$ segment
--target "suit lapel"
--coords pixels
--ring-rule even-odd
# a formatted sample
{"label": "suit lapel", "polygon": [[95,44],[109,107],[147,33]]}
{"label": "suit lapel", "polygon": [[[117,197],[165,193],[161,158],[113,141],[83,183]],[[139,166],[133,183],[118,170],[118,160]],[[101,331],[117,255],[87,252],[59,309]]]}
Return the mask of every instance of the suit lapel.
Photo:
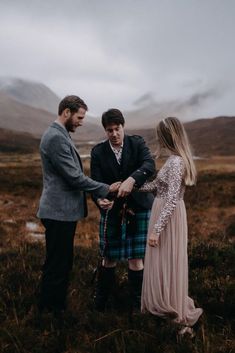
{"label": "suit lapel", "polygon": [[73,148],[75,151],[79,161],[81,169],[83,170],[82,162],[78,151],[68,131],[59,124],[55,122],[53,122],[51,126],[54,128],[58,129],[59,131],[63,133],[68,140],[70,144]]}
{"label": "suit lapel", "polygon": [[130,149],[130,145],[129,141],[128,136],[125,135],[124,140],[123,150],[122,153],[121,166],[123,173],[124,178],[128,173],[127,174],[128,168],[128,166],[130,158],[131,153]]}
{"label": "suit lapel", "polygon": [[71,138],[70,136],[70,143],[74,150],[78,158],[82,171],[83,171],[83,167],[81,159],[78,151],[72,139]]}
{"label": "suit lapel", "polygon": [[119,178],[119,171],[120,167],[118,163],[115,155],[111,148],[108,139],[105,143],[104,141],[104,156],[103,156],[107,164],[107,168],[113,175],[116,180],[120,179]]}

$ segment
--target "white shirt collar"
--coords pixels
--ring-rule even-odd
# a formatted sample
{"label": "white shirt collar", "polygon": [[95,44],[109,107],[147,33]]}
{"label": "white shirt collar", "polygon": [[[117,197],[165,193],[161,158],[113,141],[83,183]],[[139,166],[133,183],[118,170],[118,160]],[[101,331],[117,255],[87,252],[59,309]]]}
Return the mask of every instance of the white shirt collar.
{"label": "white shirt collar", "polygon": [[124,141],[122,143],[118,148],[113,147],[109,139],[109,143],[112,150],[115,151],[115,152],[123,149]]}
{"label": "white shirt collar", "polygon": [[111,143],[110,144],[110,140],[109,142],[110,146],[114,154],[119,165],[121,164],[122,155],[123,145],[123,141],[120,147],[118,148],[113,147]]}

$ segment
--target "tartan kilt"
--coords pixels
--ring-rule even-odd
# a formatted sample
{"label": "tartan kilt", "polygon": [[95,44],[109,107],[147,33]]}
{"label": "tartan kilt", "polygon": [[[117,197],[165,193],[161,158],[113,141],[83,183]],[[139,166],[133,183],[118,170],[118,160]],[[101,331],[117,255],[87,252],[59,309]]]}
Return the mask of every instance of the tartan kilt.
{"label": "tartan kilt", "polygon": [[119,223],[110,221],[107,216],[107,221],[106,232],[105,229],[105,215],[101,214],[100,224],[99,228],[100,244],[100,248],[101,256],[113,260],[133,259],[137,259],[144,258],[145,254],[146,241],[147,237],[148,225],[149,220],[151,211],[147,210],[148,211],[136,212],[135,217],[134,228],[128,228],[126,221],[122,226],[120,221]]}

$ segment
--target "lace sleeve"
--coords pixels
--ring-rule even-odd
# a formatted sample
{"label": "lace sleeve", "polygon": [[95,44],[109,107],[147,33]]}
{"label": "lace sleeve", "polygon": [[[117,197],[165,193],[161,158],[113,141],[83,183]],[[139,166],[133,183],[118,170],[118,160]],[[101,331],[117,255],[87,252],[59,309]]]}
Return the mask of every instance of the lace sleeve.
{"label": "lace sleeve", "polygon": [[181,188],[182,180],[185,170],[184,164],[182,159],[180,158],[182,157],[173,157],[175,158],[171,160],[169,164],[169,170],[168,189],[166,198],[166,202],[163,208],[160,213],[159,217],[154,227],[155,230],[158,236],[165,227],[175,208],[178,200],[179,199],[179,195]]}
{"label": "lace sleeve", "polygon": [[142,192],[156,192],[157,188],[156,177],[153,181],[145,182],[140,188],[139,187],[137,191]]}

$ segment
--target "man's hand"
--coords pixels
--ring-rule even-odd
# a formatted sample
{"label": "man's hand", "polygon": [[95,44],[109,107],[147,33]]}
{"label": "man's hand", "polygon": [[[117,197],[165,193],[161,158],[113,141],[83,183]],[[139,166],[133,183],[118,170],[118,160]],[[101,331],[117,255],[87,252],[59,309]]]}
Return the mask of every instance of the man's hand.
{"label": "man's hand", "polygon": [[129,177],[124,181],[123,181],[119,188],[117,197],[124,197],[131,193],[131,192],[133,188],[135,183],[135,179],[133,177]]}
{"label": "man's hand", "polygon": [[148,245],[154,247],[155,247],[159,246],[159,242],[160,238],[159,234],[155,234],[157,233],[153,230],[149,237],[148,241]]}
{"label": "man's hand", "polygon": [[118,192],[119,188],[121,184],[121,181],[117,181],[119,182],[116,182],[110,185],[109,188],[109,192],[112,193]]}
{"label": "man's hand", "polygon": [[111,201],[107,199],[99,199],[101,198],[97,199],[97,204],[98,202],[99,207],[105,210],[109,210],[113,207],[114,201]]}

